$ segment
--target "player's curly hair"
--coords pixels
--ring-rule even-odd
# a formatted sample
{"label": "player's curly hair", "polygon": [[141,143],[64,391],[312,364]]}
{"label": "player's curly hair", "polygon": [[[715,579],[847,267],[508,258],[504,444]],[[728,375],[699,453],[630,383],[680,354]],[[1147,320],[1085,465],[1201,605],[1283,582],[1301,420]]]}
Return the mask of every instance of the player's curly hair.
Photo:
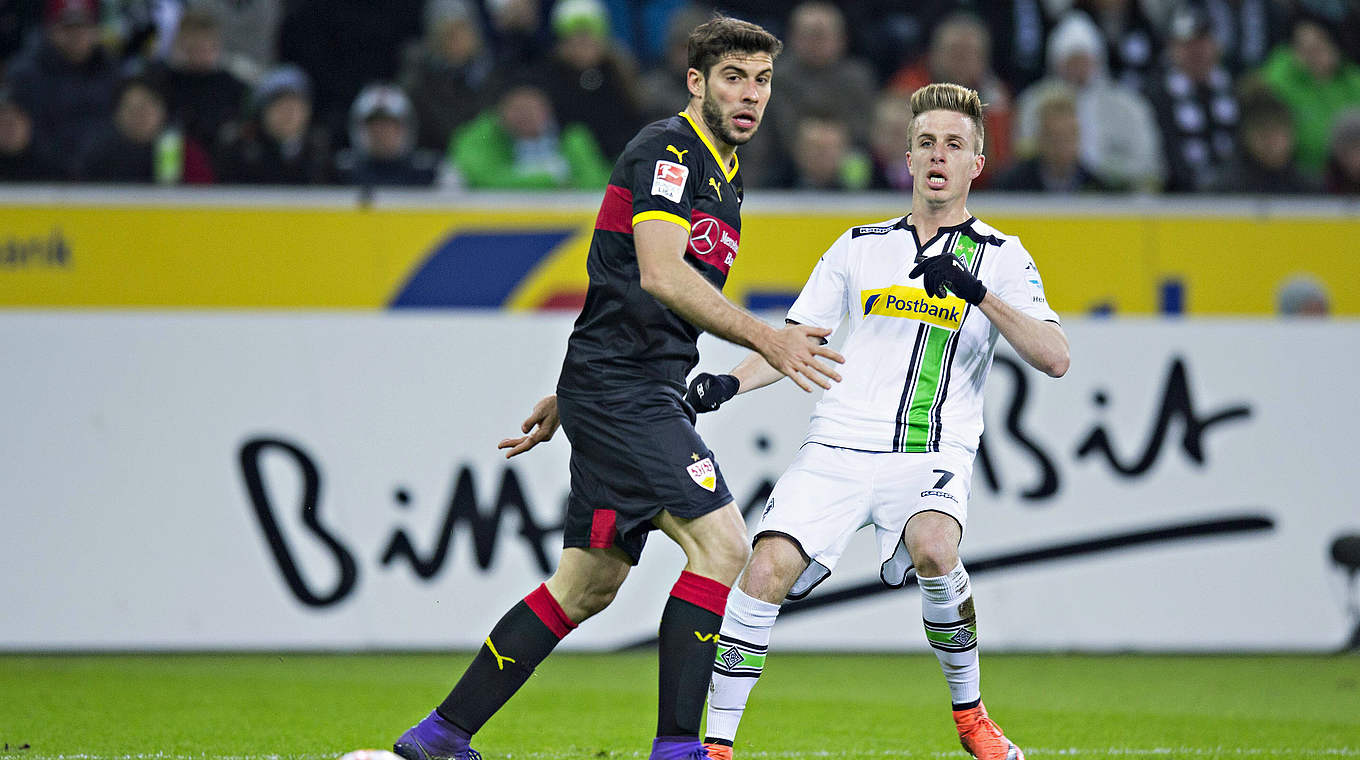
{"label": "player's curly hair", "polygon": [[910,103],[913,115],[910,138],[914,144],[916,120],[921,114],[934,110],[944,110],[959,113],[968,118],[974,126],[976,135],[975,154],[983,153],[984,131],[982,111],[984,106],[977,91],[953,83],[932,83],[918,89],[912,94]]}
{"label": "player's curly hair", "polygon": [[695,28],[688,39],[688,66],[701,72],[706,79],[712,66],[724,57],[732,53],[768,53],[772,59],[777,57],[782,50],[783,44],[777,37],[757,24],[715,13],[711,19]]}

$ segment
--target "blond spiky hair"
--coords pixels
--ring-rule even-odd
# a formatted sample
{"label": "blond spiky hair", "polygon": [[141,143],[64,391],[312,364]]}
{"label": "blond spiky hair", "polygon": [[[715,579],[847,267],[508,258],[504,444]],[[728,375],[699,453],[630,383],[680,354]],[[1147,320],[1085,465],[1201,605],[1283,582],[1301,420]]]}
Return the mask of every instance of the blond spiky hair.
{"label": "blond spiky hair", "polygon": [[926,112],[936,110],[950,111],[962,114],[973,123],[976,134],[975,152],[980,155],[983,151],[984,131],[982,113],[983,105],[976,91],[956,84],[948,83],[932,83],[918,89],[912,94],[910,102],[913,114],[911,139],[913,143],[917,117]]}

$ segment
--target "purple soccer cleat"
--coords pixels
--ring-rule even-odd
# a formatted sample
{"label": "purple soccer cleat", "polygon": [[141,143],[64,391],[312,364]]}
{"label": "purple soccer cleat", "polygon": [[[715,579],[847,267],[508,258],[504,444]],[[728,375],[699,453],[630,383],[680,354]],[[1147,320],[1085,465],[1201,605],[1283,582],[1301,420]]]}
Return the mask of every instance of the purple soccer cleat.
{"label": "purple soccer cleat", "polygon": [[654,741],[649,760],[708,760],[709,756],[703,745],[697,737],[656,737]]}
{"label": "purple soccer cleat", "polygon": [[393,746],[394,753],[406,760],[482,760],[481,755],[470,747],[470,735],[433,711],[427,717],[401,735]]}

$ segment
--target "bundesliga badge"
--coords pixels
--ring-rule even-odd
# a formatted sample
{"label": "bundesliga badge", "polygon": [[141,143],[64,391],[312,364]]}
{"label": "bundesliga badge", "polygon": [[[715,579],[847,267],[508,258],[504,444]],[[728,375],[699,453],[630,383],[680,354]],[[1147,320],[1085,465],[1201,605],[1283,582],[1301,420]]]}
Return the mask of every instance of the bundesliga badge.
{"label": "bundesliga badge", "polygon": [[660,196],[677,203],[681,200],[689,171],[686,166],[665,160],[657,160],[655,167],[651,194]]}
{"label": "bundesliga badge", "polygon": [[711,458],[704,458],[686,467],[687,471],[691,478],[696,484],[710,492],[716,491],[716,471]]}

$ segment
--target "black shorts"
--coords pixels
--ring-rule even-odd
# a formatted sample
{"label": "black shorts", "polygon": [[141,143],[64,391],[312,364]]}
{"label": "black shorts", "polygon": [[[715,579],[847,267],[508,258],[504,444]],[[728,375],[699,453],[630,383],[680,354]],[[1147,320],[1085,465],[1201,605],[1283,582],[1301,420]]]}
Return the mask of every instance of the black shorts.
{"label": "black shorts", "polygon": [[637,564],[649,531],[655,527],[650,521],[663,510],[678,518],[696,518],[716,510],[733,501],[714,456],[694,429],[694,412],[673,389],[659,386],[623,397],[588,399],[558,397],[558,410],[562,426],[570,442],[570,493],[564,529],[564,546],[586,548],[620,547]]}

